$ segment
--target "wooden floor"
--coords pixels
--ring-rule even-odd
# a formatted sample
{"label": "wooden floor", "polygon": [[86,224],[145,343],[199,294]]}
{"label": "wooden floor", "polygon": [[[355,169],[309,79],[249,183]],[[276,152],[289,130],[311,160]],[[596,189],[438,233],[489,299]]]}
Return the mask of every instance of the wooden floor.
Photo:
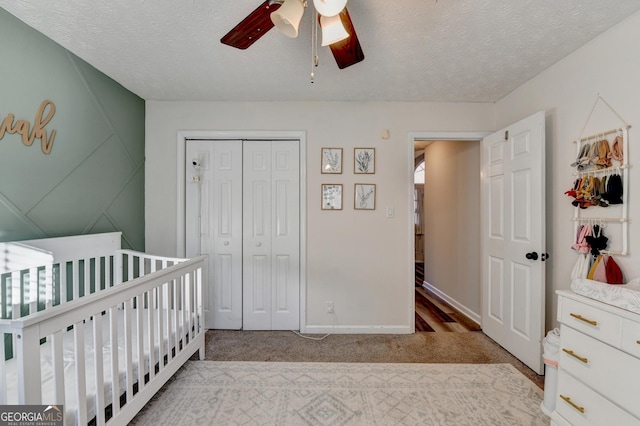
{"label": "wooden floor", "polygon": [[424,289],[422,286],[424,279],[422,264],[416,264],[415,311],[415,332],[459,332],[480,331],[481,329],[479,325],[456,310],[436,295]]}

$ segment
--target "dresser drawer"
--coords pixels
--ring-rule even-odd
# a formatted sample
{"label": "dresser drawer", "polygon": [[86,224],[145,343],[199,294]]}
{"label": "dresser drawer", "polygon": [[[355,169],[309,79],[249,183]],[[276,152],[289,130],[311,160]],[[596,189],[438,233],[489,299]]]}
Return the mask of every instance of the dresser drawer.
{"label": "dresser drawer", "polygon": [[564,297],[560,306],[560,322],[597,339],[615,346],[619,346],[622,318],[611,313],[586,304],[576,300]]}
{"label": "dresser drawer", "polygon": [[596,426],[609,425],[637,425],[640,421],[631,415],[603,397],[573,377],[565,373],[559,375],[558,382],[558,396],[556,402],[556,412],[573,425],[592,425]]}
{"label": "dresser drawer", "polygon": [[640,323],[626,319],[622,319],[622,331],[620,348],[624,351],[640,359]]}
{"label": "dresser drawer", "polygon": [[640,418],[640,405],[637,400],[640,393],[640,372],[637,359],[614,348],[562,324],[559,358],[559,368],[561,372],[577,377],[596,392],[619,405],[626,407],[634,415]]}

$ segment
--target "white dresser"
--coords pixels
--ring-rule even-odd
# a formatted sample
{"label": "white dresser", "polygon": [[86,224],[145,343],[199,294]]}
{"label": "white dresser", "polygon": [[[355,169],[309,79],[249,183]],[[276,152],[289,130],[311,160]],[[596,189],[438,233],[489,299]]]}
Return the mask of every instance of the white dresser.
{"label": "white dresser", "polygon": [[575,425],[613,425],[617,426],[640,425],[640,315],[629,311],[578,295],[570,291],[558,291],[558,320],[561,324],[557,395],[555,410],[552,415],[551,424],[556,426]]}

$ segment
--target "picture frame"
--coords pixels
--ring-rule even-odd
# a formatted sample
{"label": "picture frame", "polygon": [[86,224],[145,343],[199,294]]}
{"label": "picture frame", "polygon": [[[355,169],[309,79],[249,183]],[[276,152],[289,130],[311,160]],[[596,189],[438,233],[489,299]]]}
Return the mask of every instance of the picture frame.
{"label": "picture frame", "polygon": [[354,148],[354,174],[375,174],[375,148]]}
{"label": "picture frame", "polygon": [[321,194],[322,198],[321,203],[321,210],[342,210],[343,190],[342,192],[343,184],[322,184],[321,189]]}
{"label": "picture frame", "polygon": [[356,183],[354,186],[354,210],[375,210],[376,202],[376,184],[370,184]]}
{"label": "picture frame", "polygon": [[343,148],[327,148],[323,147],[321,151],[321,174],[342,174],[342,168]]}

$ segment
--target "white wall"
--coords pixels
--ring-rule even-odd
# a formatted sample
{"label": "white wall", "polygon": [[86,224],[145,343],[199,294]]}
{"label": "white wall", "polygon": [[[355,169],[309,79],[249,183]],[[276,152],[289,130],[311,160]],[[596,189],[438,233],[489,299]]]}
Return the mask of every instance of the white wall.
{"label": "white wall", "polygon": [[428,146],[425,151],[424,231],[425,251],[425,282],[454,301],[454,306],[478,322],[481,317],[480,224],[480,141],[438,141]]}
{"label": "white wall", "polygon": [[[556,325],[555,313],[557,307],[555,290],[570,288],[570,273],[577,256],[570,248],[574,238],[572,222],[573,210],[569,199],[564,193],[571,185],[574,179],[570,165],[576,158],[576,149],[572,141],[580,137],[620,126],[622,122],[599,101],[583,134],[581,133],[599,93],[631,127],[629,161],[632,166],[631,171],[630,196],[630,256],[617,258],[627,278],[640,277],[640,225],[636,220],[640,212],[639,182],[640,150],[640,52],[637,45],[640,38],[640,13],[636,13],[525,84],[497,103],[495,108],[496,128],[500,128],[540,110],[545,110],[547,119],[547,251],[552,255],[547,265],[547,330]],[[621,240],[612,225],[605,235],[610,236],[612,246]]]}
{"label": "white wall", "polygon": [[[374,103],[302,102],[292,103],[170,102],[146,101],[146,171],[145,220],[146,250],[150,253],[176,255],[176,132],[180,130],[303,130],[307,132],[307,313],[306,322],[310,330],[323,331],[336,325],[346,332],[408,332],[413,318],[411,302],[413,295],[413,227],[410,212],[412,208],[413,144],[408,137],[410,132],[424,131],[469,132],[488,131],[494,128],[493,105],[456,103]],[[320,187],[321,183],[342,183],[344,187],[344,209],[340,211],[320,211]],[[353,206],[353,183],[377,183],[376,211],[354,211]],[[320,147],[344,147],[343,175],[328,175],[320,173]],[[353,147],[376,147],[376,175],[366,176],[353,174]],[[335,319],[324,312],[324,301],[335,301]],[[389,220],[385,215],[387,205],[395,208],[395,218]],[[387,140],[381,139],[381,129],[389,129],[391,137]]]}

